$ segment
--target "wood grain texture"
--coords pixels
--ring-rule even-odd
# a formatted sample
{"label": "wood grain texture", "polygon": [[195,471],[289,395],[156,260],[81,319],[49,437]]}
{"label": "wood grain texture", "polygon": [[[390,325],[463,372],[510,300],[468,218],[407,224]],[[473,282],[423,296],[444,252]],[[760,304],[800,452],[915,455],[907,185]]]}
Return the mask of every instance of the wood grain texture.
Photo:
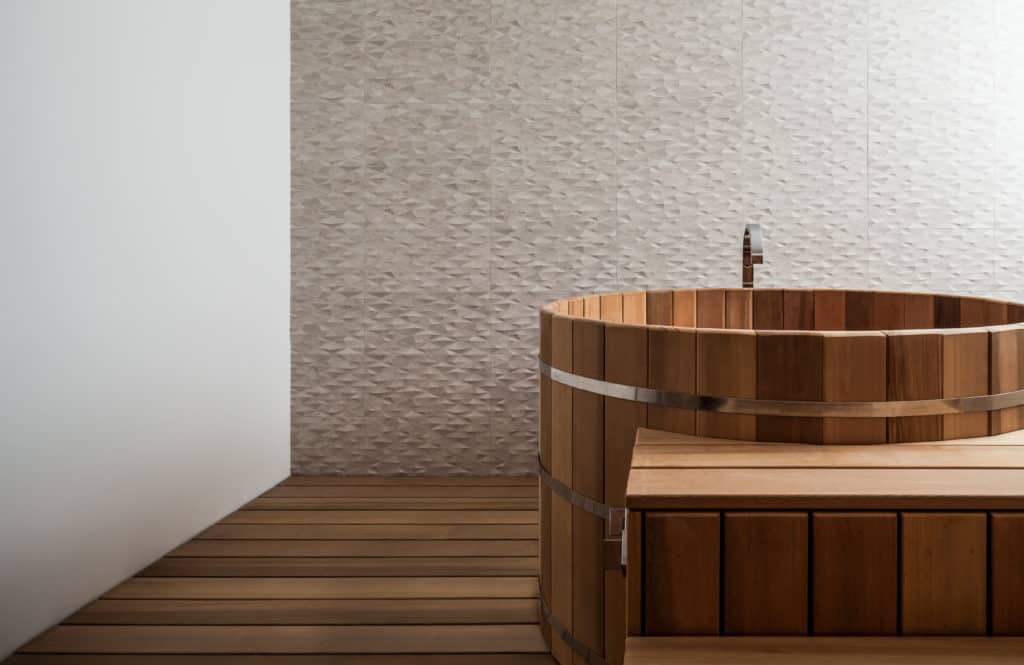
{"label": "wood grain texture", "polygon": [[196,538],[206,540],[414,540],[450,539],[455,540],[496,540],[533,539],[537,538],[537,526],[531,525],[460,525],[380,524],[336,525],[302,524],[217,524],[200,533]]}
{"label": "wood grain texture", "polygon": [[694,327],[697,325],[696,302],[696,292],[693,290],[675,290],[673,293],[673,325],[684,327]]}
{"label": "wood grain texture", "polygon": [[[883,333],[873,332],[824,334],[822,353],[822,398],[826,401],[886,401],[886,338]],[[858,444],[863,443],[885,443],[887,439],[886,418],[823,418],[822,423],[822,443]]]}
{"label": "wood grain texture", "polygon": [[[603,501],[604,417],[603,397],[584,390],[572,389],[572,458],[571,487],[576,490],[598,501]],[[575,321],[573,328],[573,370],[575,374],[596,379],[604,379],[605,337],[604,323],[589,321]]]}
{"label": "wood grain texture", "polygon": [[[647,404],[611,398],[605,398],[604,482],[606,499],[610,506],[624,506],[626,480],[637,428],[647,426]],[[648,328],[624,325],[619,326],[610,324],[606,326],[605,359],[606,379],[611,382],[643,386],[647,385]]]}
{"label": "wood grain texture", "polygon": [[720,517],[718,513],[651,513],[646,517],[645,532],[644,596],[645,608],[645,635],[719,635],[720,543]]}
{"label": "wood grain texture", "polygon": [[906,328],[906,302],[905,293],[873,292],[873,300],[870,323],[873,330],[900,330]]}
{"label": "wood grain texture", "polygon": [[[638,432],[638,442],[647,445],[662,444],[749,444],[754,442],[744,442],[728,441],[705,435],[686,435],[647,429],[645,428]],[[987,437],[965,439],[954,441],[921,442],[901,446],[899,450],[915,448],[925,446],[958,446],[971,445],[992,446],[996,445],[1009,446],[1017,446],[1024,445],[1024,432],[1011,432]],[[800,447],[807,447],[799,444],[774,444],[778,445],[796,445]]]}
{"label": "wood grain texture", "polygon": [[[328,511],[354,509],[412,511],[459,510],[536,510],[538,503],[536,495],[522,497],[421,497],[312,497],[256,498],[243,506],[243,510],[254,511],[260,510],[269,511],[289,510],[316,511],[324,510]],[[550,458],[541,453],[546,465],[550,467]],[[537,481],[533,479],[532,483],[535,487]]]}
{"label": "wood grain texture", "polygon": [[980,298],[971,298],[963,297],[960,303],[960,327],[997,326],[1006,324],[1007,310],[1006,303]]}
{"label": "wood grain texture", "polygon": [[[577,506],[572,506],[571,614],[563,614],[553,608],[556,617],[564,623],[571,618],[573,636],[600,651],[603,644],[603,581],[604,573],[602,544],[604,532],[603,520]],[[572,489],[597,501],[604,502],[604,397],[589,392],[573,389],[572,402]],[[605,341],[604,324],[594,321],[575,321],[573,325],[573,370],[575,374],[598,379],[604,379]],[[573,654],[573,663],[585,665],[578,654]]]}
{"label": "wood grain texture", "polygon": [[841,290],[814,290],[814,330],[846,330],[846,292]]}
{"label": "wood grain texture", "polygon": [[220,524],[422,524],[537,524],[537,510],[328,510],[247,510],[243,509],[225,518]]}
{"label": "wood grain texture", "polygon": [[632,469],[661,468],[798,468],[815,469],[828,468],[991,469],[1024,469],[1024,445],[949,445],[925,443],[894,446],[860,445],[820,446],[808,444],[765,444],[758,442],[739,442],[728,440],[713,440],[709,443],[674,444],[669,442],[645,443],[646,437],[638,436],[632,464]]}
{"label": "wood grain texture", "polygon": [[753,291],[749,289],[725,289],[725,327],[732,329],[753,329]]}
{"label": "wood grain texture", "polygon": [[[551,575],[550,606],[553,613],[571,629],[572,595],[572,582],[573,508],[563,497],[551,493]],[[569,387],[552,382],[552,396],[551,473],[558,480],[571,488],[573,472],[573,391]],[[553,320],[552,335],[552,358],[554,366],[572,372],[573,352],[573,335],[572,320],[555,316]],[[552,634],[551,643],[552,654],[561,665],[568,665],[572,658],[568,645]]]}
{"label": "wood grain texture", "polygon": [[298,540],[226,540],[194,540],[184,544],[169,553],[169,557],[406,557],[439,557],[450,556],[461,557],[484,556],[536,556],[538,552],[537,541],[528,539],[516,540]]}
{"label": "wood grain texture", "polygon": [[992,551],[990,565],[991,621],[992,633],[998,635],[1024,635],[1024,513],[992,513],[990,522]]}
{"label": "wood grain texture", "polygon": [[627,508],[642,510],[776,509],[869,510],[1024,510],[1024,469],[974,469],[967,473],[957,468],[922,469],[912,468],[816,468],[812,473],[804,468],[651,468],[633,470],[630,475],[627,496]]}
{"label": "wood grain texture", "polygon": [[632,637],[627,639],[625,665],[677,665],[684,663],[700,665],[873,665],[883,663],[890,665],[1008,665],[1018,663],[1024,650],[1024,638],[1000,638],[826,637],[742,637],[724,638],[686,637]]}
{"label": "wood grain texture", "polygon": [[[443,477],[417,476],[301,476],[287,477],[278,485],[282,487],[295,486],[374,486],[380,488],[401,486],[464,487],[498,487],[502,486],[535,487],[536,477],[532,475],[526,476],[494,476],[480,477],[457,476]],[[541,344],[542,351],[545,346],[542,339]]]}
{"label": "wood grain texture", "polygon": [[[943,349],[942,336],[937,334],[888,333],[887,338],[887,399],[892,400],[913,400],[934,399],[942,397],[943,361]],[[888,439],[890,443],[937,440],[942,438],[943,416],[893,417],[888,419]]]}
{"label": "wood grain texture", "polygon": [[874,324],[874,297],[872,292],[850,290],[845,293],[845,324],[847,330],[877,330]]}
{"label": "wood grain texture", "polygon": [[627,589],[627,635],[641,635],[644,631],[644,555],[645,530],[646,513],[639,511],[629,511],[627,515],[626,543],[627,551],[626,585]]}
{"label": "wood grain texture", "polygon": [[704,328],[725,328],[725,292],[721,289],[702,289],[697,291],[696,299],[697,313],[697,326]]}
{"label": "wood grain texture", "polygon": [[902,630],[907,635],[983,635],[986,631],[986,601],[987,518],[984,513],[903,513],[902,518]]}
{"label": "wood grain texture", "polygon": [[29,653],[155,653],[198,654],[223,653],[488,653],[515,651],[542,652],[546,650],[538,627],[525,625],[407,626],[66,626],[57,626],[25,646],[23,650]]}
{"label": "wood grain texture", "polygon": [[904,327],[910,329],[925,329],[934,327],[936,309],[935,298],[932,294],[912,293],[902,294],[904,301]]}
{"label": "wood grain texture", "polygon": [[612,322],[621,323],[623,319],[623,298],[621,293],[601,294],[601,320],[608,322]]}
{"label": "wood grain texture", "polygon": [[937,328],[946,329],[959,328],[961,319],[960,308],[961,298],[957,296],[937,295],[934,298],[934,324]]}
{"label": "wood grain texture", "polygon": [[[696,389],[696,332],[677,328],[659,327],[651,327],[648,332],[648,387],[690,393],[694,393]],[[695,433],[695,411],[657,405],[648,405],[647,426],[655,429],[690,434]]]}
{"label": "wood grain texture", "polygon": [[363,576],[378,577],[461,576],[470,575],[527,576],[536,574],[540,561],[535,557],[502,557],[396,557],[388,558],[350,557],[164,557],[139,572],[138,577],[344,577]]}
{"label": "wood grain texture", "polygon": [[622,294],[623,302],[623,322],[627,324],[646,324],[646,292],[630,292]]}
{"label": "wood grain texture", "polygon": [[[700,394],[727,397],[755,398],[757,393],[757,335],[752,331],[739,331],[719,332],[702,330],[697,332],[697,390]],[[697,434],[726,438],[751,440],[756,438],[756,416],[699,411],[696,418]]]}
{"label": "wood grain texture", "polygon": [[[559,495],[552,493],[551,528],[551,589],[550,606],[551,612],[567,630],[572,631],[573,584],[573,521],[574,515],[573,506]],[[572,663],[572,649],[552,631],[551,638],[551,650],[553,658],[561,665]]]}
{"label": "wood grain texture", "polygon": [[[989,394],[989,332],[948,331],[942,335],[943,349],[942,369],[943,373],[943,397],[959,397]],[[985,412],[964,414],[948,415],[943,416],[943,439],[953,439],[984,436],[989,435],[989,414]]]}
{"label": "wood grain texture", "polygon": [[898,533],[896,513],[814,513],[813,518],[813,586],[813,633],[819,635],[896,635],[898,630]]}
{"label": "wood grain texture", "polygon": [[784,292],[780,289],[756,289],[753,294],[752,310],[753,314],[753,328],[757,330],[780,330],[784,328]]}
{"label": "wood grain texture", "polygon": [[588,319],[597,320],[601,320],[601,299],[599,295],[589,295],[584,297],[584,317]]}
{"label": "wood grain texture", "polygon": [[220,599],[206,600],[184,599],[102,599],[94,601],[67,619],[67,624],[104,625],[337,625],[472,624],[537,624],[536,602],[533,598],[433,599],[361,599]]}
{"label": "wood grain texture", "polygon": [[556,662],[547,654],[514,653],[510,654],[284,654],[191,654],[186,657],[179,654],[16,654],[6,662],[12,665],[183,665],[273,665],[551,665]]}
{"label": "wood grain texture", "polygon": [[766,513],[726,513],[724,519],[723,594],[723,629],[727,635],[781,635],[806,634],[808,629],[808,516],[804,513]]}
{"label": "wood grain texture", "polygon": [[814,292],[810,290],[792,289],[786,289],[783,293],[783,327],[788,330],[815,330],[815,301]]}
{"label": "wood grain texture", "polygon": [[627,633],[627,583],[625,573],[622,569],[605,571],[605,621],[604,628],[605,642],[604,647],[606,660],[611,663],[621,663],[623,658],[624,645]]}
{"label": "wood grain texture", "polygon": [[264,493],[261,498],[419,498],[427,499],[442,498],[452,499],[459,498],[480,498],[484,497],[529,499],[535,497],[532,487],[507,485],[491,486],[455,485],[450,487],[421,485],[379,486],[341,485],[296,486],[277,486]]}
{"label": "wood grain texture", "polygon": [[[572,596],[572,630],[574,637],[599,653],[603,653],[605,612],[604,593],[604,556],[603,543],[605,526],[603,519],[574,506],[573,525]],[[586,665],[586,660],[579,654],[573,653],[573,662],[579,665]]]}
{"label": "wood grain texture", "polygon": [[[637,429],[647,423],[647,405],[608,398],[604,402],[604,488],[605,502],[614,506],[624,506],[626,502],[626,482]],[[647,329],[634,326],[610,326],[605,331],[605,378],[610,381],[639,385],[647,385]],[[627,630],[627,580],[620,570],[604,571],[604,611],[605,655],[612,663],[622,656],[623,638]]]}
{"label": "wood grain texture", "polygon": [[[605,441],[604,456],[605,501],[610,505],[620,507],[625,506],[625,490],[628,471],[637,429],[647,424],[647,405],[642,403],[605,398]],[[609,326],[606,330],[606,379],[613,382],[635,385],[647,385],[648,329],[636,326]],[[604,609],[605,658],[614,663],[621,662],[627,625],[628,602],[627,589],[628,581],[621,569],[604,571]]]}
{"label": "wood grain texture", "polygon": [[316,598],[329,599],[387,598],[392,599],[425,598],[534,598],[538,595],[536,578],[531,576],[503,577],[467,577],[426,577],[404,578],[382,577],[290,578],[171,578],[137,577],[128,580],[110,590],[103,598],[126,599],[290,599]]}
{"label": "wood grain texture", "polygon": [[662,325],[669,326],[673,325],[673,292],[668,290],[660,291],[648,291],[646,301],[647,312],[646,315],[646,323],[649,325]]}
{"label": "wood grain texture", "polygon": [[[823,397],[823,337],[821,333],[759,332],[757,336],[757,399],[798,400],[821,401]],[[801,441],[811,443],[821,443],[823,434],[823,419],[773,416],[757,416],[757,439],[764,441]]]}
{"label": "wood grain texture", "polygon": [[[994,329],[990,336],[991,354],[990,363],[990,393],[1007,392],[1024,388],[1024,330],[1015,329]],[[1006,433],[1024,427],[1024,407],[1014,407],[990,412],[990,430],[992,434]]]}
{"label": "wood grain texture", "polygon": [[[551,489],[544,484],[538,482],[539,525],[538,546],[540,557],[539,573],[540,594],[544,601],[550,605],[551,599]],[[539,395],[538,416],[539,420],[538,447],[539,464],[546,470],[551,470],[552,417],[552,382],[549,376],[539,375]],[[543,361],[550,364],[552,351],[552,318],[548,310],[542,308],[540,324],[540,354]],[[551,641],[550,626],[543,622],[541,629],[545,642],[550,646]],[[618,312],[621,319],[621,297],[618,302]]]}

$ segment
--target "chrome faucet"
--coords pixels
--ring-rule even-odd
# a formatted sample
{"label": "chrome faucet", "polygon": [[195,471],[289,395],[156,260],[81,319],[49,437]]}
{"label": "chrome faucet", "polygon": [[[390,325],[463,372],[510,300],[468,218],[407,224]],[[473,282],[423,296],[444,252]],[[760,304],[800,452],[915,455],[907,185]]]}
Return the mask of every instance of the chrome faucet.
{"label": "chrome faucet", "polygon": [[753,223],[746,225],[744,229],[742,249],[742,288],[754,288],[754,264],[764,264],[761,228],[759,224]]}

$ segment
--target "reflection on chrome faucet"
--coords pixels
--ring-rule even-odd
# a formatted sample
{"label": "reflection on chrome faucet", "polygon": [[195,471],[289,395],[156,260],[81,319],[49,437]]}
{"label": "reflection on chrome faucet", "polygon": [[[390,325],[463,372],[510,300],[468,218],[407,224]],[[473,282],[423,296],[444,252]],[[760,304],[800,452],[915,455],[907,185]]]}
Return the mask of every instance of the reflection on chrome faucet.
{"label": "reflection on chrome faucet", "polygon": [[761,229],[759,224],[752,223],[746,225],[744,229],[742,251],[742,288],[754,288],[754,264],[763,264],[763,249]]}

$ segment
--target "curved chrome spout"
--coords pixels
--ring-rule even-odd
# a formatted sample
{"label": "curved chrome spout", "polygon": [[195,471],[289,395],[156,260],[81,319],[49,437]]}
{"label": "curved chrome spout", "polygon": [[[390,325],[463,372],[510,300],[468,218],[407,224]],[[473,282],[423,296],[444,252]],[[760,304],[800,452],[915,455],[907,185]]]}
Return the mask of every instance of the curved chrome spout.
{"label": "curved chrome spout", "polygon": [[754,264],[764,264],[761,228],[759,224],[752,223],[746,225],[744,229],[742,249],[742,288],[754,288]]}

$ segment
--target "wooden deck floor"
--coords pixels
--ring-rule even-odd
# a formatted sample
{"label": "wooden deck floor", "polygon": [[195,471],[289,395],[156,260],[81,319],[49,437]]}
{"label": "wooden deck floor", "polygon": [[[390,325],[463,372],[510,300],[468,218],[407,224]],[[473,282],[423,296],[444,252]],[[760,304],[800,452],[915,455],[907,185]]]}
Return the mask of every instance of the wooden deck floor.
{"label": "wooden deck floor", "polygon": [[551,665],[537,622],[537,496],[535,479],[413,479],[292,477],[123,583],[28,644],[6,662],[15,665],[182,664],[251,665]]}

